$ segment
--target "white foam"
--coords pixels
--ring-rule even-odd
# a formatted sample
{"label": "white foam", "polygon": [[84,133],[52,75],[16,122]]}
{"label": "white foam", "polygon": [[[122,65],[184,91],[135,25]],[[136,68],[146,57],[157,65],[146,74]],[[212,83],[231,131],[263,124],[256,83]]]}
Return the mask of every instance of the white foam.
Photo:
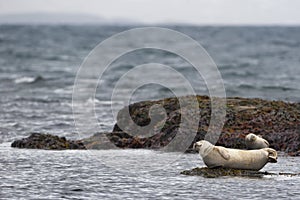
{"label": "white foam", "polygon": [[22,78],[18,78],[14,81],[16,84],[25,83],[31,83],[35,81],[36,79],[36,77],[20,77]]}

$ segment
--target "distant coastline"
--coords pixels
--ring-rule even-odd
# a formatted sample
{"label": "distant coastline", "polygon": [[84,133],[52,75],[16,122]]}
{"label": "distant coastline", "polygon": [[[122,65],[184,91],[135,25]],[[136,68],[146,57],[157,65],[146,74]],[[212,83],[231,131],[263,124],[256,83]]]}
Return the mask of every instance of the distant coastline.
{"label": "distant coastline", "polygon": [[165,21],[153,23],[147,23],[137,20],[139,19],[119,18],[106,18],[102,16],[98,16],[89,14],[67,13],[52,13],[37,12],[33,13],[20,13],[0,14],[0,25],[93,25],[130,26],[190,26],[213,27],[299,27],[300,24],[295,24],[291,23],[285,24],[268,23],[264,24],[246,23],[247,24],[241,23],[198,23],[200,24],[193,23],[173,21]]}
{"label": "distant coastline", "polygon": [[78,25],[87,24],[110,25],[119,25],[138,24],[138,21],[134,21],[127,19],[109,19],[99,16],[83,14],[65,13],[24,13],[22,14],[0,14],[0,25],[10,24],[15,25],[61,25],[68,24],[73,25],[71,24]]}

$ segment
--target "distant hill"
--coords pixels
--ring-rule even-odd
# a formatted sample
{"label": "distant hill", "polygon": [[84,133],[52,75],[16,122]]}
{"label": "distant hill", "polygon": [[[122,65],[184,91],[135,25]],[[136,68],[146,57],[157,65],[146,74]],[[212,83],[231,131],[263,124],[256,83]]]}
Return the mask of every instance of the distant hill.
{"label": "distant hill", "polygon": [[117,19],[109,20],[102,17],[95,16],[91,15],[79,14],[70,14],[60,13],[56,14],[48,13],[31,13],[27,14],[0,14],[0,24],[133,24],[137,23],[129,20],[119,19]]}

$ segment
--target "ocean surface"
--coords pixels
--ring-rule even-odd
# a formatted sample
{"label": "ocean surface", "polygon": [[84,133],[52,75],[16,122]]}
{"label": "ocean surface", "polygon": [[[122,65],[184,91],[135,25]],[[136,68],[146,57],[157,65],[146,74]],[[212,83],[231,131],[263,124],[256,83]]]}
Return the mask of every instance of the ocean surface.
{"label": "ocean surface", "polygon": [[[227,198],[264,199],[300,198],[299,186],[300,181],[299,177],[267,177],[262,179],[228,178],[209,179],[179,175],[180,171],[203,165],[198,156],[193,154],[165,153],[147,150],[71,151],[22,150],[10,148],[10,143],[15,139],[26,137],[32,132],[49,133],[74,139],[86,136],[78,133],[74,121],[72,106],[72,94],[76,74],[87,55],[101,42],[113,35],[134,27],[120,26],[21,26],[0,25],[0,159],[0,199],[112,199],[147,199],[151,198],[168,199],[222,199]],[[200,43],[204,47],[216,64],[222,76],[227,96],[256,97],[272,100],[281,100],[293,102],[300,102],[300,27],[213,27],[167,26],[169,28],[184,33]],[[95,101],[87,100],[86,105],[95,105],[95,114],[98,120],[98,127],[91,127],[90,134],[101,131],[111,131],[115,122],[111,112],[111,106],[117,106],[118,102],[110,102],[112,92],[117,82],[126,72],[143,63],[156,62],[171,66],[188,80],[198,94],[209,95],[205,83],[189,64],[174,54],[159,50],[142,49],[123,55],[112,63],[112,68],[105,73],[95,94]],[[168,97],[175,95],[167,88],[153,83],[142,87],[135,91],[131,98],[132,102]],[[278,164],[269,164],[263,169],[274,172],[300,172],[300,159],[280,156]],[[92,74],[87,80],[96,78]],[[160,72],[161,77],[169,76]]]}

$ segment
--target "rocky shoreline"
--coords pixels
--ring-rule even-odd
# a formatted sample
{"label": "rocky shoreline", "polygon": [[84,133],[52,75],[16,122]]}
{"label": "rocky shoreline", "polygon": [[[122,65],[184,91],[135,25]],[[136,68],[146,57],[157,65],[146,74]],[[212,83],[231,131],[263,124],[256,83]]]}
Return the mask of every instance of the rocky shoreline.
{"label": "rocky shoreline", "polygon": [[[112,132],[97,133],[90,137],[75,141],[70,141],[60,137],[51,135],[35,134],[21,140],[14,141],[11,147],[26,148],[51,149],[105,149],[117,147],[122,148],[139,148],[158,149],[167,145],[178,133],[182,115],[193,117],[193,112],[187,109],[180,108],[179,102],[177,98],[168,98],[156,101],[145,101],[132,104],[120,110],[117,119],[118,123],[126,124],[126,129],[134,126],[133,122],[141,127],[146,126],[150,123],[149,110],[154,105],[160,105],[166,110],[166,118],[155,123],[158,129],[143,135],[150,135],[149,137],[133,136],[122,131],[116,123]],[[234,98],[227,98],[226,113],[226,120],[222,132],[216,145],[221,145],[230,148],[238,148],[245,149],[244,137],[249,133],[260,135],[270,142],[270,147],[288,154],[292,156],[300,156],[300,103],[292,103],[280,101],[271,101],[259,99],[241,98],[238,97]],[[192,152],[192,144],[195,142],[204,138],[209,126],[211,111],[211,106],[209,97],[205,96],[196,96],[199,104],[200,119],[197,134],[194,140],[186,150],[188,152]],[[132,121],[125,116],[127,108],[129,111]],[[187,127],[184,134],[189,134],[189,128]],[[189,100],[193,96],[187,96],[183,99]]]}

